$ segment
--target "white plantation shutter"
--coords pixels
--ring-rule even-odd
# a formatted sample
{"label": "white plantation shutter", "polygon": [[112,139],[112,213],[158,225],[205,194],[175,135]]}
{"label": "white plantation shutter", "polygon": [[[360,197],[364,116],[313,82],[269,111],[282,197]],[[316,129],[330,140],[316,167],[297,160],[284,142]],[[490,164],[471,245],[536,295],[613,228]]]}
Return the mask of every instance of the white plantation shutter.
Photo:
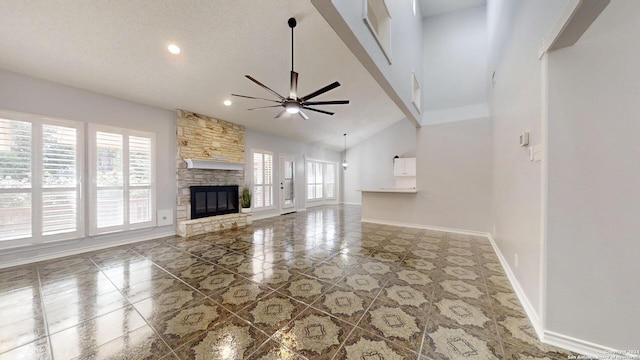
{"label": "white plantation shutter", "polygon": [[78,191],[77,187],[78,169],[78,130],[74,128],[44,124],[42,130],[43,134],[42,169],[42,230],[44,235],[50,235],[71,232],[75,232],[78,228]]}
{"label": "white plantation shutter", "polygon": [[273,157],[272,153],[259,151],[253,151],[253,208],[268,208],[273,206]]}
{"label": "white plantation shutter", "polygon": [[91,175],[94,181],[91,190],[91,208],[92,220],[91,233],[96,234],[114,231],[153,226],[155,221],[155,194],[153,177],[154,171],[153,153],[154,149],[154,134],[144,133],[123,129],[110,128],[102,126],[91,126],[91,136],[94,141],[92,148]]}
{"label": "white plantation shutter", "polygon": [[151,152],[152,148],[151,139],[142,137],[129,136],[129,167],[130,171],[129,176],[129,186],[130,190],[129,195],[129,213],[130,223],[140,223],[147,222],[152,220],[152,198],[151,194],[152,176],[151,162],[152,156]]}
{"label": "white plantation shutter", "polygon": [[335,198],[335,164],[328,163],[324,165],[326,170],[325,173],[325,198],[330,199]]}
{"label": "white plantation shutter", "polygon": [[309,160],[307,162],[307,200],[314,200],[335,199],[336,195],[336,171],[335,173],[336,165],[337,164],[323,161]]}
{"label": "white plantation shutter", "polygon": [[31,182],[32,152],[31,148],[32,138],[32,126],[30,122],[0,119],[0,241],[32,237],[31,196],[32,186]]}
{"label": "white plantation shutter", "polygon": [[42,118],[18,113],[2,112],[0,120],[0,247],[37,243],[74,238],[84,235],[84,229],[82,225],[82,202],[80,191],[80,175],[82,171],[82,154],[79,150],[82,145],[82,123]]}
{"label": "white plantation shutter", "polygon": [[94,160],[97,167],[96,172],[97,199],[96,218],[97,228],[103,228],[115,226],[119,226],[124,224],[124,191],[123,170],[123,135],[98,131],[95,136],[96,156]]}

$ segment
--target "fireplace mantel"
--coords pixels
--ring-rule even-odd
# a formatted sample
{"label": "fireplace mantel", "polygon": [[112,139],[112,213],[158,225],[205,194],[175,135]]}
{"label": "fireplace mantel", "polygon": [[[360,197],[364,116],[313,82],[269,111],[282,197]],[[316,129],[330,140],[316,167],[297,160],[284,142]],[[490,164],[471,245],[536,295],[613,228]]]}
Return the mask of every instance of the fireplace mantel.
{"label": "fireplace mantel", "polygon": [[195,159],[185,158],[184,160],[186,163],[188,169],[206,169],[229,170],[244,170],[244,163],[224,162],[217,161],[213,160]]}

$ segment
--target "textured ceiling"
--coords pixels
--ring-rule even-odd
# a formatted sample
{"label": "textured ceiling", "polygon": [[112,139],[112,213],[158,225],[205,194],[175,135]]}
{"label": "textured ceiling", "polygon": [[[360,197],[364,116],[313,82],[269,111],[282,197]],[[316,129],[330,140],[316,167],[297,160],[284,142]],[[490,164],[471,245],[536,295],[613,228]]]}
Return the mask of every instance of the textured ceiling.
{"label": "textured ceiling", "polygon": [[[314,8],[309,0],[209,1],[165,0],[161,1],[53,0],[45,1],[1,0],[0,9],[0,68],[171,110],[185,109],[244,125],[249,129],[340,150],[343,145],[343,133],[347,133],[350,146],[404,118],[402,114]],[[295,32],[295,69],[299,74],[299,94],[306,94],[337,80],[343,85],[318,97],[313,100],[351,99],[351,105],[318,107],[337,113],[329,116],[309,111],[310,120],[305,121],[296,115],[273,119],[280,109],[249,111],[244,109],[269,104],[258,100],[231,98],[230,93],[270,98],[270,94],[243,77],[247,73],[286,97],[291,66],[289,17],[297,17],[298,23]],[[174,41],[183,49],[180,55],[170,55],[165,47]],[[228,108],[221,103],[230,97],[234,104]]]}
{"label": "textured ceiling", "polygon": [[449,12],[456,11],[471,7],[482,5],[486,3],[486,0],[419,0],[421,15],[425,17],[441,14]]}

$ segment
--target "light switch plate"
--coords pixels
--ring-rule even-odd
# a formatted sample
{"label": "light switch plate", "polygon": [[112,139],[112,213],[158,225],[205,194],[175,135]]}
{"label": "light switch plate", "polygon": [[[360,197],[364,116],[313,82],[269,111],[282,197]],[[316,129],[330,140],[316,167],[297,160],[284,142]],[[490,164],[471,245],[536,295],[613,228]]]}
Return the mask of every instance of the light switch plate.
{"label": "light switch plate", "polygon": [[530,132],[526,131],[522,133],[521,133],[519,137],[519,146],[523,147],[528,145],[529,143],[529,133]]}
{"label": "light switch plate", "polygon": [[172,225],[173,223],[173,209],[167,209],[163,210],[158,210],[157,213],[157,226],[163,226]]}
{"label": "light switch plate", "polygon": [[540,162],[542,159],[542,145],[540,144],[533,146],[533,159],[531,159],[535,162]]}

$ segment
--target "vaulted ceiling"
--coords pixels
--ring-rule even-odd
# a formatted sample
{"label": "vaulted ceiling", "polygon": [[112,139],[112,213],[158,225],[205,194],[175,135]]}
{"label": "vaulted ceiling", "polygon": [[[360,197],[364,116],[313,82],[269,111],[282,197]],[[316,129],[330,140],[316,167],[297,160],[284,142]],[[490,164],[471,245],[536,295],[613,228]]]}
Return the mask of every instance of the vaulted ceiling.
{"label": "vaulted ceiling", "polygon": [[[308,0],[272,0],[248,1],[207,0],[120,1],[100,0],[56,0],[42,1],[2,0],[0,4],[0,68],[129,100],[170,110],[184,109],[244,125],[249,129],[338,150],[343,146],[343,133],[348,133],[348,145],[351,146],[405,117]],[[245,109],[270,104],[259,100],[232,98],[231,93],[268,98],[273,96],[244,77],[247,73],[286,97],[288,92],[291,63],[290,31],[286,20],[294,16],[298,22],[295,32],[295,70],[300,74],[298,93],[303,95],[336,81],[343,85],[313,100],[350,99],[350,105],[320,107],[336,113],[333,117],[309,111],[310,120],[304,121],[299,116],[287,114],[275,120],[278,108],[249,111]],[[486,0],[419,0],[422,16],[428,16],[484,4]],[[171,55],[166,48],[173,42],[183,50],[179,55]],[[234,102],[230,107],[222,104],[227,98]]]}
{"label": "vaulted ceiling", "polygon": [[[40,1],[2,0],[0,8],[0,68],[170,110],[185,109],[244,125],[249,129],[339,150],[343,147],[343,133],[348,133],[349,145],[354,144],[404,118],[402,114],[314,8],[308,0],[229,1],[225,0],[194,1],[176,0],[150,1],[62,0]],[[295,31],[295,69],[299,74],[299,94],[307,94],[334,81],[339,81],[343,86],[319,96],[313,100],[350,99],[350,105],[320,107],[335,112],[334,117],[308,111],[311,119],[306,121],[293,114],[274,120],[279,108],[249,111],[245,109],[270,104],[261,101],[229,97],[231,93],[270,98],[270,94],[244,78],[249,74],[281,94],[288,94],[291,63],[289,17],[294,17],[299,21]],[[171,55],[166,48],[171,42],[177,44],[183,51],[178,55]],[[230,107],[222,104],[227,98],[234,102]]]}

